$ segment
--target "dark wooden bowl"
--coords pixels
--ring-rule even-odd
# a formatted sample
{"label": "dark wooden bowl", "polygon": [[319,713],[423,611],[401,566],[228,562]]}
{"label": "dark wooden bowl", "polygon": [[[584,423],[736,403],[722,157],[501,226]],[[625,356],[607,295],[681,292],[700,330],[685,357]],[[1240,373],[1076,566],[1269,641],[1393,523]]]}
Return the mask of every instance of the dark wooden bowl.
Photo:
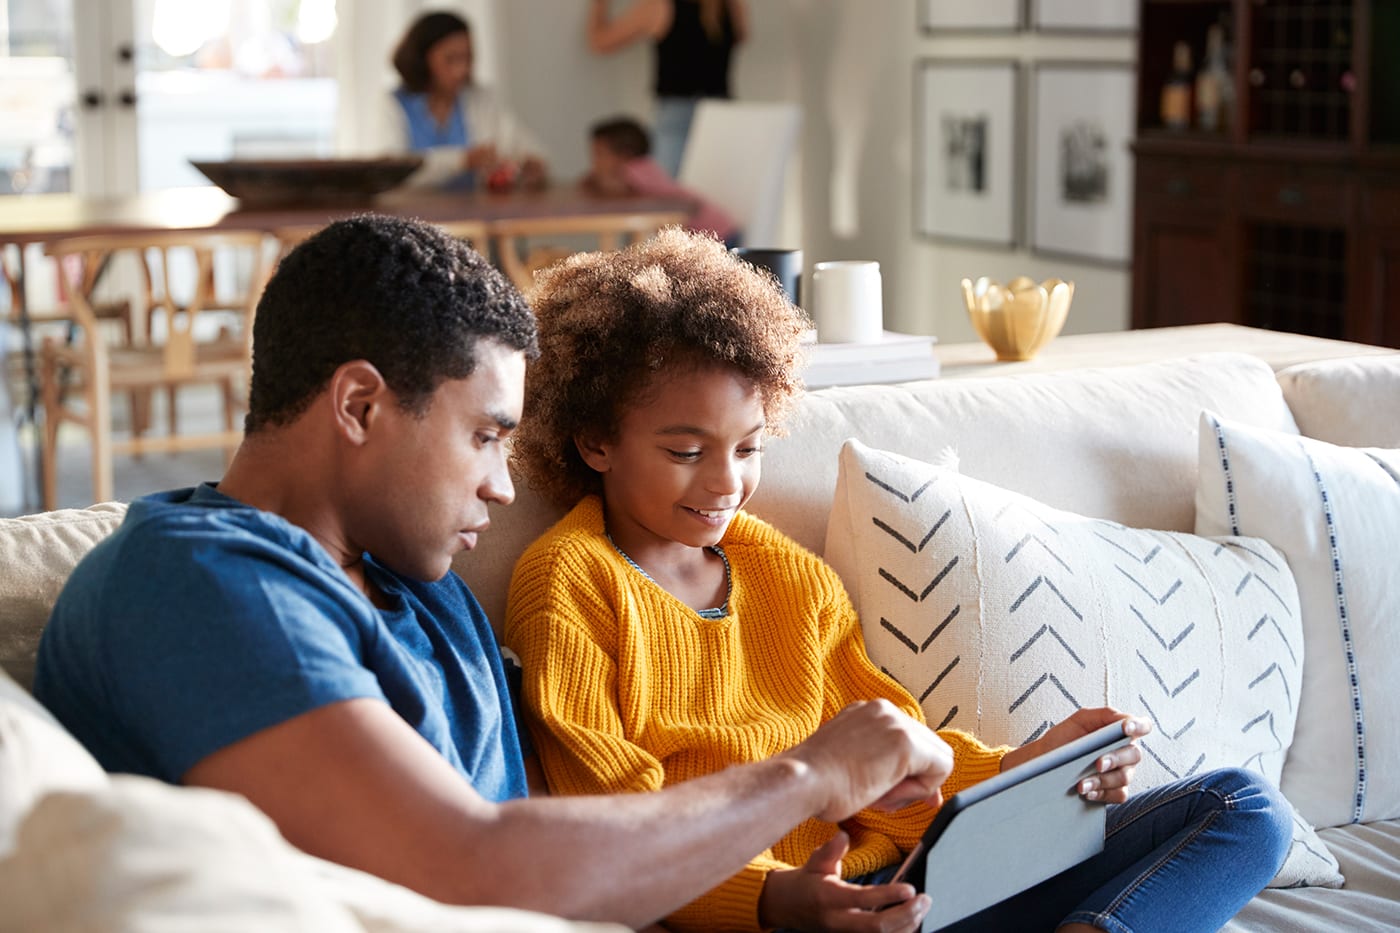
{"label": "dark wooden bowl", "polygon": [[248,204],[291,204],[364,203],[399,184],[423,163],[421,156],[398,156],[369,159],[269,159],[191,160],[191,164],[228,194]]}

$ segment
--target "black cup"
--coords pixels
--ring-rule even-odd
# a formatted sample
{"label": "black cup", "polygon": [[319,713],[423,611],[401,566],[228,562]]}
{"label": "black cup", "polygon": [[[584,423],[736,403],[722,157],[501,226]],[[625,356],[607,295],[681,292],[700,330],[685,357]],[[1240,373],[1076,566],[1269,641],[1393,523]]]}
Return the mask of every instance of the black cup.
{"label": "black cup", "polygon": [[786,249],[735,247],[732,252],[757,268],[767,270],[774,275],[789,301],[800,306],[801,279],[803,262],[803,254],[801,249]]}

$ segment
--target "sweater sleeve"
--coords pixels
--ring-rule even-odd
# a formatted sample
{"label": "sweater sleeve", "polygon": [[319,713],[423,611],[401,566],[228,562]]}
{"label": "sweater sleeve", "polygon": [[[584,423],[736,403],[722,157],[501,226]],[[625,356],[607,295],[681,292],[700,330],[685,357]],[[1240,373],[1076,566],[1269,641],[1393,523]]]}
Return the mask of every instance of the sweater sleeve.
{"label": "sweater sleeve", "polygon": [[[825,715],[828,719],[850,702],[879,698],[889,700],[920,722],[926,721],[916,700],[894,679],[876,667],[866,652],[860,622],[845,590],[833,571],[823,565],[824,572],[830,574],[829,595],[824,606],[823,631],[827,634],[825,660],[826,678]],[[944,799],[999,772],[1002,758],[1009,749],[988,747],[971,735],[957,730],[942,730],[937,733],[953,749],[954,769],[942,787]],[[848,821],[846,828],[855,836],[860,829],[887,836],[901,852],[907,852],[916,844],[937,811],[927,804],[919,803],[891,812],[866,808]]]}

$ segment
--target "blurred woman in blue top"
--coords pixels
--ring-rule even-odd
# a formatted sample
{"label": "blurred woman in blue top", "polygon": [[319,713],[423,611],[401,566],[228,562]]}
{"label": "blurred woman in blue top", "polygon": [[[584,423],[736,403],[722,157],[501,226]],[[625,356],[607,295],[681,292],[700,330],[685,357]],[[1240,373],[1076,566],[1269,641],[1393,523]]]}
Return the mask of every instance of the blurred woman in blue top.
{"label": "blurred woman in blue top", "polygon": [[473,83],[474,48],[470,26],[462,17],[450,12],[429,12],[416,19],[401,38],[391,58],[401,82],[388,98],[383,123],[393,149],[423,154],[425,164],[407,181],[411,186],[468,187],[499,172],[527,187],[540,187],[547,177],[538,142],[489,89]]}

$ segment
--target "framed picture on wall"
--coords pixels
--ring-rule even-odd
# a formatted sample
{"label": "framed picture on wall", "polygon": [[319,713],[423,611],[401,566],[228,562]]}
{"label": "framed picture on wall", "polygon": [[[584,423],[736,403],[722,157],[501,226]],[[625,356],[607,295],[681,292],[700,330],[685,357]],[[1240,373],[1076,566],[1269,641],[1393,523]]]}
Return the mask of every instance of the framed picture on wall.
{"label": "framed picture on wall", "polygon": [[1135,74],[1131,64],[1090,62],[1086,63],[1041,63],[1034,69],[1031,92],[1034,124],[1030,161],[1031,217],[1029,241],[1032,252],[1123,265],[1132,257],[1131,210],[1133,187],[1133,163],[1129,147],[1134,132]]}
{"label": "framed picture on wall", "polygon": [[1020,91],[1019,64],[1012,60],[924,60],[916,62],[915,115],[915,230],[922,235],[961,242],[1008,247],[1016,246],[1019,211],[1018,163],[1019,159]]}
{"label": "framed picture on wall", "polygon": [[919,0],[918,5],[920,28],[926,32],[963,31],[1015,31],[1021,28],[1023,21],[1023,0]]}
{"label": "framed picture on wall", "polygon": [[1138,26],[1138,4],[1129,0],[1030,0],[1032,28],[1043,31],[1106,33],[1134,33]]}

